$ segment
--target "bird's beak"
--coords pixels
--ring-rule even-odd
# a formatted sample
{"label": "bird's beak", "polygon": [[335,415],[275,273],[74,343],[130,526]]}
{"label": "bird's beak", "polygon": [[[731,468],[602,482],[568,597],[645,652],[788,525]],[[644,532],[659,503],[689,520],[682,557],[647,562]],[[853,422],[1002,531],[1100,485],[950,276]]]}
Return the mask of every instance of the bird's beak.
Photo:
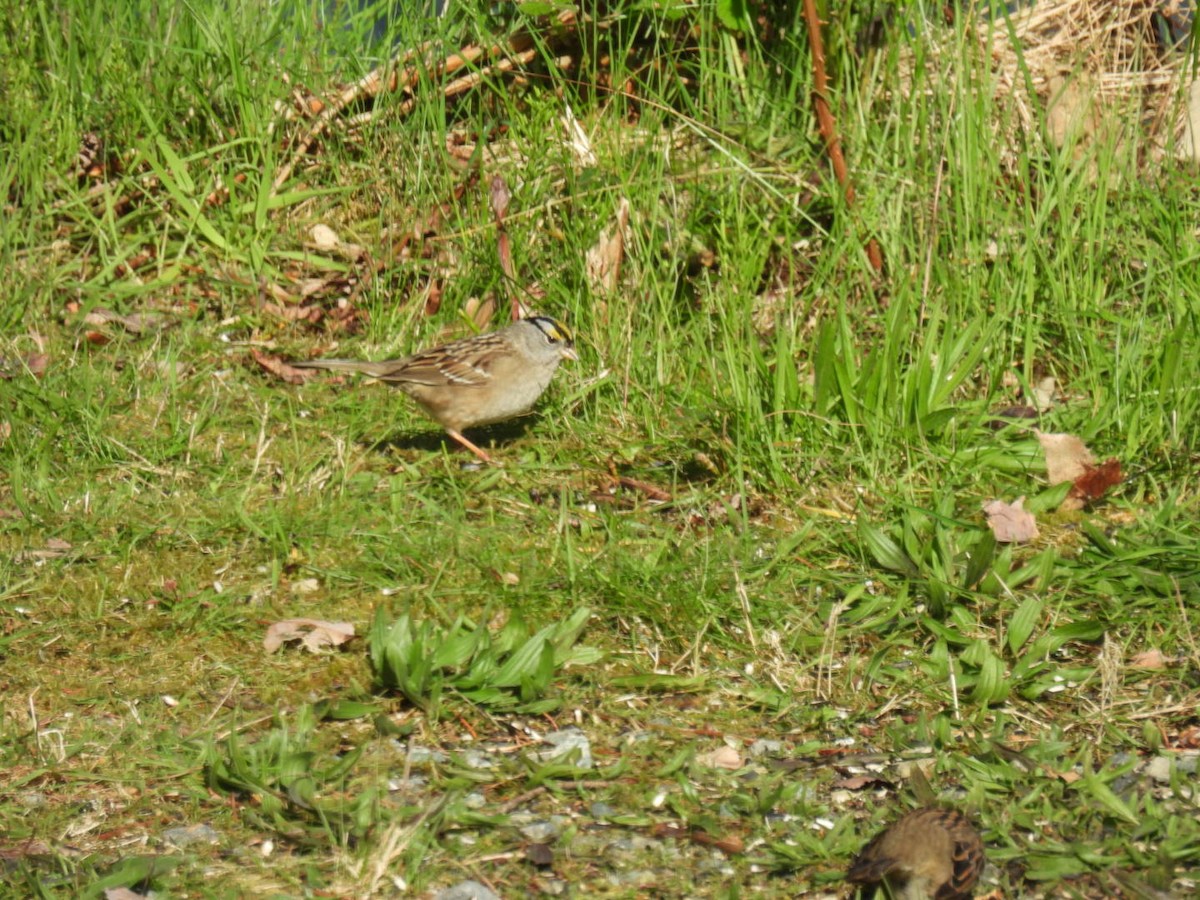
{"label": "bird's beak", "polygon": [[561,352],[564,358],[574,361],[578,361],[579,357],[576,351],[573,347],[564,347]]}

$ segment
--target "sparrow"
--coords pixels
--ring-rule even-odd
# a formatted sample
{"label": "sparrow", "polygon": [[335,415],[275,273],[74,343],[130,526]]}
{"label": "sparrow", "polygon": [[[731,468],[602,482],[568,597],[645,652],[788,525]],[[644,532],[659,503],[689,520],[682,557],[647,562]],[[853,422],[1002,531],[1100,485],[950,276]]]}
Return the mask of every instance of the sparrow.
{"label": "sparrow", "polygon": [[541,315],[524,318],[502,329],[470,337],[423,351],[405,358],[377,362],[340,359],[316,359],[291,361],[293,367],[362,373],[399,388],[415,400],[430,417],[440,424],[450,437],[488,464],[494,460],[461,433],[466,429],[505,421],[528,412],[547,388],[562,359],[578,360],[572,332],[556,319]]}
{"label": "sparrow", "polygon": [[[925,807],[907,813],[870,841],[853,862],[846,875],[846,881],[860,886],[860,897],[889,897],[898,900],[971,900],[973,887],[977,882],[986,862],[983,845],[977,830],[963,814],[953,809]],[[876,892],[883,885],[884,892]]]}

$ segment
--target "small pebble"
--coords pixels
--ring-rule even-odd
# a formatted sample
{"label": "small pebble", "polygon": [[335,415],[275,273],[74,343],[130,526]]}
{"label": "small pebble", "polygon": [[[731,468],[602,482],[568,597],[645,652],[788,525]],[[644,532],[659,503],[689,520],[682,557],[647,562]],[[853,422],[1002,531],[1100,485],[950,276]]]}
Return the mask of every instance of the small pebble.
{"label": "small pebble", "polygon": [[500,900],[499,896],[483,884],[472,880],[466,880],[443,890],[434,895],[435,900]]}

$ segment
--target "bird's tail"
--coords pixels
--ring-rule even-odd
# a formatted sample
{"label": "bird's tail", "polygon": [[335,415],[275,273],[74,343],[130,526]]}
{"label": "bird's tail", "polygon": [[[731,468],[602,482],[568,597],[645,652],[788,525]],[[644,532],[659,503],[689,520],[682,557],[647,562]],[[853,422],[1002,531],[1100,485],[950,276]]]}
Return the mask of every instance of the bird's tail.
{"label": "bird's tail", "polygon": [[294,367],[303,368],[320,369],[343,372],[355,372],[377,378],[383,377],[389,370],[390,366],[389,362],[377,362],[342,359],[313,359],[292,361],[288,364]]}

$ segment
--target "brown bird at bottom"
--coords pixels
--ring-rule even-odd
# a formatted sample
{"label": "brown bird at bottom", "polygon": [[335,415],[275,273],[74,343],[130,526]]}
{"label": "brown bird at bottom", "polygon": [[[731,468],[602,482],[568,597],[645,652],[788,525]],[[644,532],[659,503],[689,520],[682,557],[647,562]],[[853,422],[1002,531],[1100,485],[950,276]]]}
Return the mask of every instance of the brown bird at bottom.
{"label": "brown bird at bottom", "polygon": [[[868,843],[849,868],[845,880],[860,886],[860,897],[890,897],[896,900],[969,900],[985,865],[985,853],[979,834],[969,820],[961,813],[952,809],[925,807],[907,813]],[[882,886],[886,892],[876,890]]]}

